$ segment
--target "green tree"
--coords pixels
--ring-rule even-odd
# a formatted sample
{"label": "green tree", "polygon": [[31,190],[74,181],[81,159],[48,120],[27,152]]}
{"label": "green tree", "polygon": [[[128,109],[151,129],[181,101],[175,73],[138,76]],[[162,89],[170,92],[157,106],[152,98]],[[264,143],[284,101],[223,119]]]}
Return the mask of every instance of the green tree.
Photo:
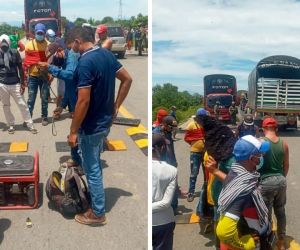
{"label": "green tree", "polygon": [[77,26],[82,26],[83,23],[87,23],[87,20],[83,18],[79,17],[74,21],[74,25]]}
{"label": "green tree", "polygon": [[103,24],[114,24],[115,23],[113,18],[109,16],[107,16],[103,18],[101,22]]}
{"label": "green tree", "polygon": [[166,110],[170,110],[170,107],[174,105],[177,107],[177,116],[180,122],[188,118],[195,113],[198,108],[202,106],[202,96],[199,94],[190,94],[189,92],[185,91],[182,92],[178,91],[178,87],[175,86],[170,83],[167,83],[162,86],[161,85],[157,85],[152,88],[152,97],[153,107],[152,105],[153,117],[151,118],[155,119],[157,110],[161,108],[165,108]]}

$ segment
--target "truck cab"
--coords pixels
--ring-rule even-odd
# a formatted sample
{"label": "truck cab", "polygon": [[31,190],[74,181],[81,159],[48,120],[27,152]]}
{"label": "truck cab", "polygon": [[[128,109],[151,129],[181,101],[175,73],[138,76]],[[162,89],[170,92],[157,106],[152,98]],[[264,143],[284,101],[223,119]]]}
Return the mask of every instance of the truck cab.
{"label": "truck cab", "polygon": [[25,29],[27,38],[34,37],[34,26],[38,23],[43,23],[46,27],[46,29],[51,29],[56,32],[56,34],[59,38],[61,35],[61,19],[60,0],[24,0],[25,20]]}
{"label": "truck cab", "polygon": [[235,77],[231,75],[217,74],[209,75],[204,77],[204,105],[206,110],[209,111],[212,116],[215,116],[214,109],[215,104],[218,102],[220,103],[219,108],[219,115],[218,119],[224,121],[230,121],[229,107],[230,107],[233,101],[236,102],[236,96],[237,92],[236,81]]}

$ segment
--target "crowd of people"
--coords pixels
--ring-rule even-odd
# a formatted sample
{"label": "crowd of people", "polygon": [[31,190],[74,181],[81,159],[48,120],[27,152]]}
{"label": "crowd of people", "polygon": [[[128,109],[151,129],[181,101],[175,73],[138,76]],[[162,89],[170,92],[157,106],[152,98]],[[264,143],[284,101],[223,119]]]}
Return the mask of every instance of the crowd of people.
{"label": "crowd of people", "polygon": [[[196,181],[200,171],[203,175],[203,180],[196,212],[200,219],[200,224],[205,224],[204,233],[212,232],[215,237],[215,249],[261,249],[265,250],[272,249],[276,245],[279,250],[288,249],[285,242],[286,234],[286,218],[285,211],[287,182],[286,178],[289,168],[289,151],[287,143],[278,136],[278,125],[275,119],[267,116],[262,122],[262,133],[256,126],[252,115],[246,114],[243,120],[234,131],[214,117],[201,107],[192,118],[186,128],[184,138],[190,148],[190,173],[189,188],[186,197],[188,202],[192,202],[195,198]],[[153,159],[152,164],[152,243],[153,249],[173,249],[173,234],[175,226],[175,215],[179,214],[177,197],[183,194],[178,185],[178,173],[174,142],[172,135],[173,130],[177,128],[177,121],[164,108],[157,111],[157,120],[153,123],[152,146]],[[277,238],[272,230],[272,213],[273,209],[277,223]],[[231,112],[236,112],[234,103]]]}
{"label": "crowd of people", "polygon": [[[32,134],[38,134],[32,119],[37,95],[41,100],[41,119],[43,127],[48,125],[48,107],[51,84],[54,78],[58,78],[56,108],[53,113],[54,118],[59,118],[62,111],[68,106],[71,118],[70,131],[66,133],[71,150],[71,160],[65,163],[66,167],[82,168],[87,180],[91,198],[90,209],[81,214],[75,215],[75,220],[80,223],[90,225],[105,224],[105,200],[102,171],[100,156],[103,146],[103,142],[107,136],[120,107],[128,93],[132,82],[131,76],[116,58],[109,50],[109,43],[106,37],[101,36],[101,42],[97,44],[95,40],[95,33],[91,27],[75,27],[68,31],[62,38],[58,38],[53,30],[46,30],[45,24],[39,23],[34,26],[34,37],[26,42],[25,49],[25,59],[21,59],[19,48],[13,48],[11,39],[5,34],[0,35],[0,96],[7,125],[7,130],[10,134],[15,133],[15,119],[11,109],[10,96],[14,100],[20,111],[25,125]],[[115,83],[116,79],[120,80],[119,89],[115,99]],[[105,26],[101,26],[96,32],[105,33]],[[28,90],[28,98],[26,103],[23,93]]]}

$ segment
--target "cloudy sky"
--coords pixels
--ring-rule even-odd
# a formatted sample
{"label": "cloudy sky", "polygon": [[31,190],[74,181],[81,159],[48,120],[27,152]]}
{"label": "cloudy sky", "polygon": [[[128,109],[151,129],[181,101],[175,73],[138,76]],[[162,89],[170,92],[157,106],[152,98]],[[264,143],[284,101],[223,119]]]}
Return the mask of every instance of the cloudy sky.
{"label": "cloudy sky", "polygon": [[153,0],[153,84],[159,84],[170,82],[178,86],[180,90],[203,93],[203,77],[208,74],[220,73],[231,74],[237,78],[238,89],[247,89],[247,79],[249,74],[259,60],[265,57],[277,54],[294,56],[300,58],[300,1],[292,0],[189,0],[183,1],[163,0]]}
{"label": "cloudy sky", "polygon": [[[62,15],[66,17],[71,20],[75,20],[77,17],[81,17],[86,18],[92,17],[99,20],[106,16],[110,16],[117,19],[119,12],[119,0],[61,0]],[[24,19],[24,0],[0,0],[0,22],[6,22],[12,24],[20,24]],[[122,10],[124,18],[130,18],[131,16],[135,16],[140,13],[147,16],[148,12],[147,9],[148,5],[147,0],[123,0],[123,6]]]}

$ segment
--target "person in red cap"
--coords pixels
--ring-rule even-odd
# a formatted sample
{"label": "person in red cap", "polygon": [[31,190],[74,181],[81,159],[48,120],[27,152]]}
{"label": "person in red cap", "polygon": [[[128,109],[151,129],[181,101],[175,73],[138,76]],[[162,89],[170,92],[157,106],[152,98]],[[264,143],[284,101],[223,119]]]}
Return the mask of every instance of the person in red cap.
{"label": "person in red cap", "polygon": [[152,130],[156,128],[157,126],[161,125],[163,118],[168,115],[168,111],[164,109],[159,109],[157,112],[157,116],[155,121],[154,121],[152,126]]}
{"label": "person in red cap", "polygon": [[99,38],[98,45],[100,47],[105,48],[109,50],[111,50],[113,42],[111,41],[113,40],[108,37],[108,29],[106,25],[99,25],[96,31],[96,34],[97,32]]}
{"label": "person in red cap", "polygon": [[277,122],[273,117],[269,117],[264,119],[262,124],[264,135],[263,139],[270,142],[270,149],[264,157],[264,163],[262,167],[259,171],[261,175],[260,182],[261,192],[265,203],[268,208],[269,214],[269,220],[272,221],[272,209],[273,207],[277,222],[277,229],[278,239],[277,246],[279,250],[288,249],[285,247],[286,225],[286,216],[285,212],[286,196],[286,192],[287,186],[286,177],[288,173],[289,167],[289,149],[287,143],[281,138],[277,134],[278,129],[277,126]]}

